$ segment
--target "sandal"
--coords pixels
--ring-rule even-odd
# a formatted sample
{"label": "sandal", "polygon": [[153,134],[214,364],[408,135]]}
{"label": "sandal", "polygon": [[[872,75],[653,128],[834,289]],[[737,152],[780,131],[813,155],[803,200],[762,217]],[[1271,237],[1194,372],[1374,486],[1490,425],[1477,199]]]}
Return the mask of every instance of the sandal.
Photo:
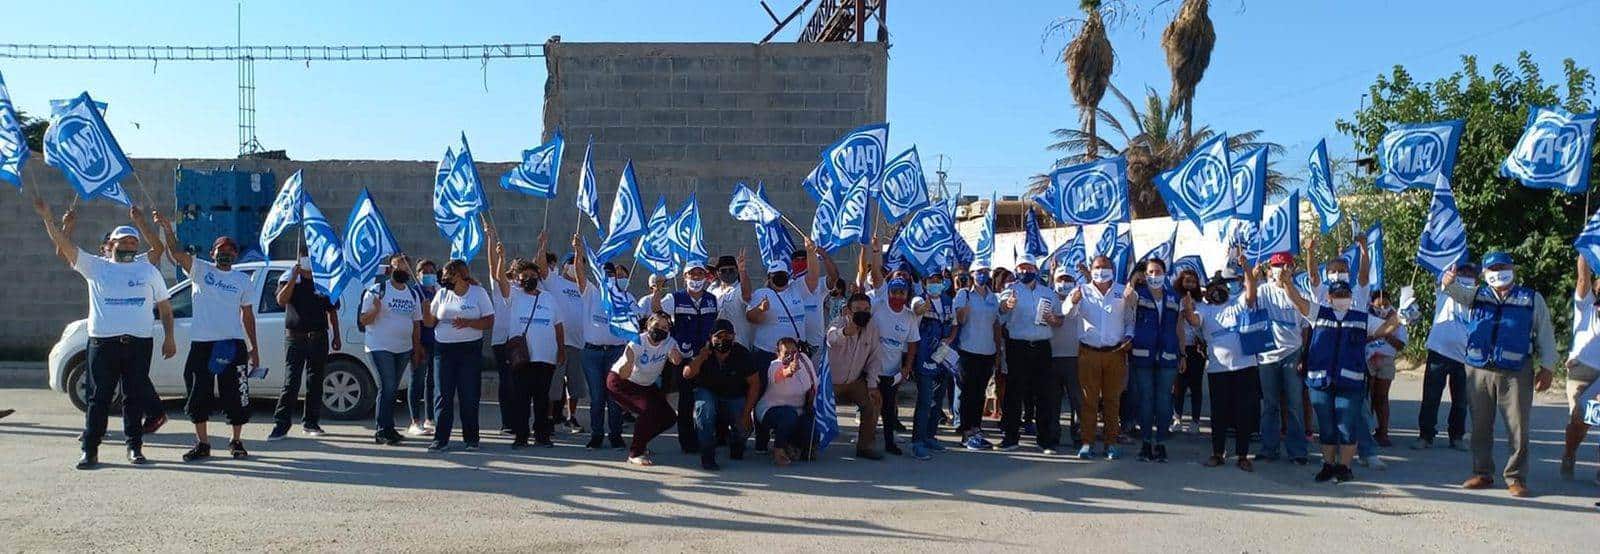
{"label": "sandal", "polygon": [[1239,456],[1236,463],[1238,468],[1246,472],[1253,472],[1253,465],[1249,458],[1244,456]]}
{"label": "sandal", "polygon": [[1223,458],[1218,455],[1212,455],[1202,464],[1206,467],[1217,467],[1223,464],[1224,462]]}
{"label": "sandal", "polygon": [[773,449],[773,458],[776,465],[781,467],[790,465],[791,460],[787,452],[782,449]]}

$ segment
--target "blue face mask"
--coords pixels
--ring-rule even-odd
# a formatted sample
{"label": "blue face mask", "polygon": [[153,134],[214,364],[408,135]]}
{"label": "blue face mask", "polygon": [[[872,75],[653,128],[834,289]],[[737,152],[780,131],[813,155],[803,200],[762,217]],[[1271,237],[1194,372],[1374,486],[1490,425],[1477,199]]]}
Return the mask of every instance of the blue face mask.
{"label": "blue face mask", "polygon": [[438,279],[436,275],[429,274],[425,274],[421,276],[420,284],[426,287],[438,287]]}
{"label": "blue face mask", "polygon": [[975,275],[975,281],[978,285],[986,287],[990,286],[991,282],[991,276],[987,273],[979,273]]}
{"label": "blue face mask", "polygon": [[928,294],[936,296],[944,293],[947,288],[947,284],[942,282],[937,283],[932,283],[927,285],[926,288]]}
{"label": "blue face mask", "polygon": [[1036,272],[1028,271],[1017,273],[1017,277],[1020,282],[1026,285],[1030,285],[1034,283],[1039,275]]}

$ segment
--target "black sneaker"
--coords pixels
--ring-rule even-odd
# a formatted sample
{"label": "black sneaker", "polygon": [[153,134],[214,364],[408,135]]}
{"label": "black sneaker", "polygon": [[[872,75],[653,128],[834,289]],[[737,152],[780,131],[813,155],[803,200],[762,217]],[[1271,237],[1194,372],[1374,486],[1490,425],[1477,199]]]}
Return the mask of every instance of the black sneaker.
{"label": "black sneaker", "polygon": [[133,445],[128,447],[127,452],[127,456],[129,463],[136,465],[141,465],[147,463],[147,459],[142,452],[142,446],[138,445]]}
{"label": "black sneaker", "polygon": [[1019,446],[1018,441],[1012,440],[1003,440],[997,447],[998,450],[1003,451],[1015,451]]}
{"label": "black sneaker", "polygon": [[1168,463],[1168,455],[1167,450],[1164,444],[1156,444],[1154,447],[1154,460],[1159,463]]}
{"label": "black sneaker", "polygon": [[891,442],[885,446],[885,452],[892,455],[899,456],[903,456],[903,450],[897,445]]}
{"label": "black sneaker", "polygon": [[1334,475],[1336,482],[1342,483],[1350,481],[1355,478],[1353,471],[1350,467],[1342,464],[1334,467],[1335,474]]}
{"label": "black sneaker", "polygon": [[599,437],[592,437],[588,442],[585,448],[588,450],[597,450],[603,447],[603,439]]}
{"label": "black sneaker", "polygon": [[84,451],[75,465],[75,469],[80,470],[87,470],[96,469],[98,466],[98,461],[97,452],[93,451]]}
{"label": "black sneaker", "polygon": [[1154,460],[1153,448],[1152,444],[1148,442],[1143,442],[1137,457],[1137,460],[1143,462],[1148,462]]}
{"label": "black sneaker", "polygon": [[404,439],[397,431],[391,430],[379,431],[374,436],[374,440],[376,444],[391,446],[395,446],[402,443]]}
{"label": "black sneaker", "polygon": [[290,427],[288,424],[277,424],[272,429],[266,439],[268,441],[277,441],[286,438]]}
{"label": "black sneaker", "polygon": [[246,458],[248,454],[241,440],[233,440],[229,442],[229,449],[231,457],[235,459],[241,459]]}
{"label": "black sneaker", "polygon": [[202,460],[210,457],[211,451],[209,443],[201,442],[196,445],[182,455],[182,460],[186,462],[190,462]]}
{"label": "black sneaker", "polygon": [[1334,478],[1336,471],[1333,465],[1324,463],[1320,471],[1315,475],[1314,480],[1319,483],[1326,482]]}
{"label": "black sneaker", "polygon": [[553,448],[554,444],[550,438],[537,438],[533,441],[535,445],[543,448]]}
{"label": "black sneaker", "polygon": [[530,447],[530,443],[525,439],[518,439],[511,442],[510,448],[514,450],[519,450],[526,449]]}
{"label": "black sneaker", "polygon": [[318,424],[312,423],[303,425],[303,434],[313,437],[319,437],[324,435],[325,433],[321,427]]}

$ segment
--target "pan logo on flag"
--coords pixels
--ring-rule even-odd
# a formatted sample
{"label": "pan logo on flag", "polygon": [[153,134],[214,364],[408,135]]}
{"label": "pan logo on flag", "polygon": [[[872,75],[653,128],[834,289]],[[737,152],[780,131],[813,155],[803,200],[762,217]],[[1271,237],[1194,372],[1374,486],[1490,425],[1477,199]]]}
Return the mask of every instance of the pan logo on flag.
{"label": "pan logo on flag", "polygon": [[1270,210],[1260,226],[1260,233],[1257,243],[1266,246],[1278,245],[1289,230],[1285,210]]}
{"label": "pan logo on flag", "polygon": [[1199,152],[1187,166],[1182,169],[1176,182],[1188,184],[1177,189],[1187,203],[1197,208],[1198,213],[1213,213],[1219,211],[1226,200],[1232,184],[1230,169],[1225,161],[1208,151]]}
{"label": "pan logo on flag", "polygon": [[852,131],[828,149],[828,159],[834,167],[848,181],[852,182],[865,178],[871,186],[876,186],[876,182],[883,173],[888,129],[887,123],[862,127]]}
{"label": "pan logo on flag", "polygon": [[444,176],[443,186],[435,189],[442,195],[443,204],[445,208],[458,217],[466,217],[476,210],[478,204],[475,200],[477,190],[466,178],[464,171],[454,170]]}
{"label": "pan logo on flag", "polygon": [[1333,186],[1323,180],[1330,174],[1327,168],[1322,167],[1324,160],[1314,155],[1309,162],[1310,170],[1307,189],[1311,201],[1317,206],[1337,206],[1337,199],[1332,196]]}
{"label": "pan logo on flag", "polygon": [[1446,146],[1444,139],[1431,129],[1413,129],[1402,132],[1383,152],[1386,167],[1402,181],[1410,183],[1439,171],[1444,163]]}
{"label": "pan logo on flag", "polygon": [[1437,259],[1453,258],[1465,251],[1466,236],[1464,232],[1459,232],[1463,227],[1458,210],[1440,211],[1435,218],[1430,218],[1424,229],[1424,240],[1419,241],[1419,255]]}
{"label": "pan logo on flag", "polygon": [[1508,158],[1508,162],[1519,175],[1538,180],[1558,180],[1575,171],[1583,160],[1583,150],[1590,146],[1583,140],[1584,130],[1580,124],[1561,114],[1548,110],[1541,110],[1526,133],[1532,138],[1521,142]]}
{"label": "pan logo on flag", "polygon": [[[64,112],[51,127],[58,136],[63,155],[51,158],[67,166],[87,185],[113,180],[123,169],[110,153],[113,148],[109,137],[103,132],[103,128],[93,120],[92,107],[89,103],[81,102],[74,104],[69,111]],[[90,190],[98,190],[97,186]]]}
{"label": "pan logo on flag", "polygon": [[1059,184],[1063,197],[1059,204],[1062,209],[1068,212],[1069,219],[1077,221],[1110,221],[1118,219],[1112,212],[1123,206],[1125,201],[1122,196],[1126,189],[1120,186],[1115,176],[1103,168],[1095,168],[1072,176],[1064,183]]}

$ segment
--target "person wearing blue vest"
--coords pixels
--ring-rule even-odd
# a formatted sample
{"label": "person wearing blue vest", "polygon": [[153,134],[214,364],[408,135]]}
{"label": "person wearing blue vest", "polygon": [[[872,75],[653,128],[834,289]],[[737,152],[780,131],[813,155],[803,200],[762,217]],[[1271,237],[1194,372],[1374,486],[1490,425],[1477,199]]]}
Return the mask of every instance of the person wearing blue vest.
{"label": "person wearing blue vest", "polygon": [[1168,462],[1165,442],[1169,433],[1169,420],[1171,412],[1171,390],[1180,366],[1185,364],[1181,351],[1184,328],[1180,326],[1182,297],[1167,283],[1166,263],[1157,257],[1146,261],[1144,270],[1135,274],[1129,288],[1135,299],[1134,322],[1129,364],[1139,424],[1144,434],[1138,457],[1139,461]]}
{"label": "person wearing blue vest", "polygon": [[702,266],[690,264],[683,272],[685,289],[666,294],[664,288],[653,290],[650,313],[665,312],[671,319],[670,331],[685,362],[680,364],[669,364],[663,375],[669,390],[676,389],[678,440],[683,454],[698,453],[701,446],[697,434],[693,432],[695,421],[695,399],[694,384],[682,375],[690,360],[694,360],[709,341],[718,318],[719,307],[715,296],[706,291],[710,283],[709,272]]}
{"label": "person wearing blue vest", "polygon": [[924,279],[924,293],[913,302],[912,311],[919,316],[918,333],[920,339],[916,344],[916,352],[913,366],[917,389],[917,395],[913,418],[912,448],[914,457],[919,460],[931,459],[931,453],[946,450],[937,440],[936,434],[941,402],[945,388],[943,376],[947,371],[940,363],[936,355],[942,348],[950,348],[956,336],[955,312],[951,298],[944,294],[948,285],[943,274],[933,273]]}
{"label": "person wearing blue vest", "polygon": [[1533,393],[1549,388],[1557,360],[1553,328],[1548,307],[1542,294],[1516,283],[1514,258],[1503,252],[1494,252],[1484,256],[1482,285],[1470,287],[1458,282],[1455,268],[1446,269],[1441,280],[1442,287],[1456,301],[1469,308],[1466,355],[1471,417],[1470,447],[1474,475],[1461,485],[1468,489],[1483,489],[1492,485],[1494,429],[1496,411],[1505,415],[1512,452],[1502,475],[1512,496],[1525,497],[1531,494],[1526,485],[1528,458],[1528,436]]}
{"label": "person wearing blue vest", "polygon": [[1341,483],[1355,478],[1350,466],[1355,455],[1358,435],[1366,433],[1364,403],[1367,394],[1367,374],[1366,345],[1370,340],[1391,335],[1398,326],[1398,321],[1391,312],[1389,319],[1379,318],[1354,305],[1353,288],[1349,281],[1329,281],[1326,302],[1308,303],[1297,291],[1286,272],[1278,275],[1279,284],[1288,289],[1291,300],[1312,322],[1305,369],[1305,381],[1317,420],[1324,464],[1314,478],[1318,483],[1334,479]]}

